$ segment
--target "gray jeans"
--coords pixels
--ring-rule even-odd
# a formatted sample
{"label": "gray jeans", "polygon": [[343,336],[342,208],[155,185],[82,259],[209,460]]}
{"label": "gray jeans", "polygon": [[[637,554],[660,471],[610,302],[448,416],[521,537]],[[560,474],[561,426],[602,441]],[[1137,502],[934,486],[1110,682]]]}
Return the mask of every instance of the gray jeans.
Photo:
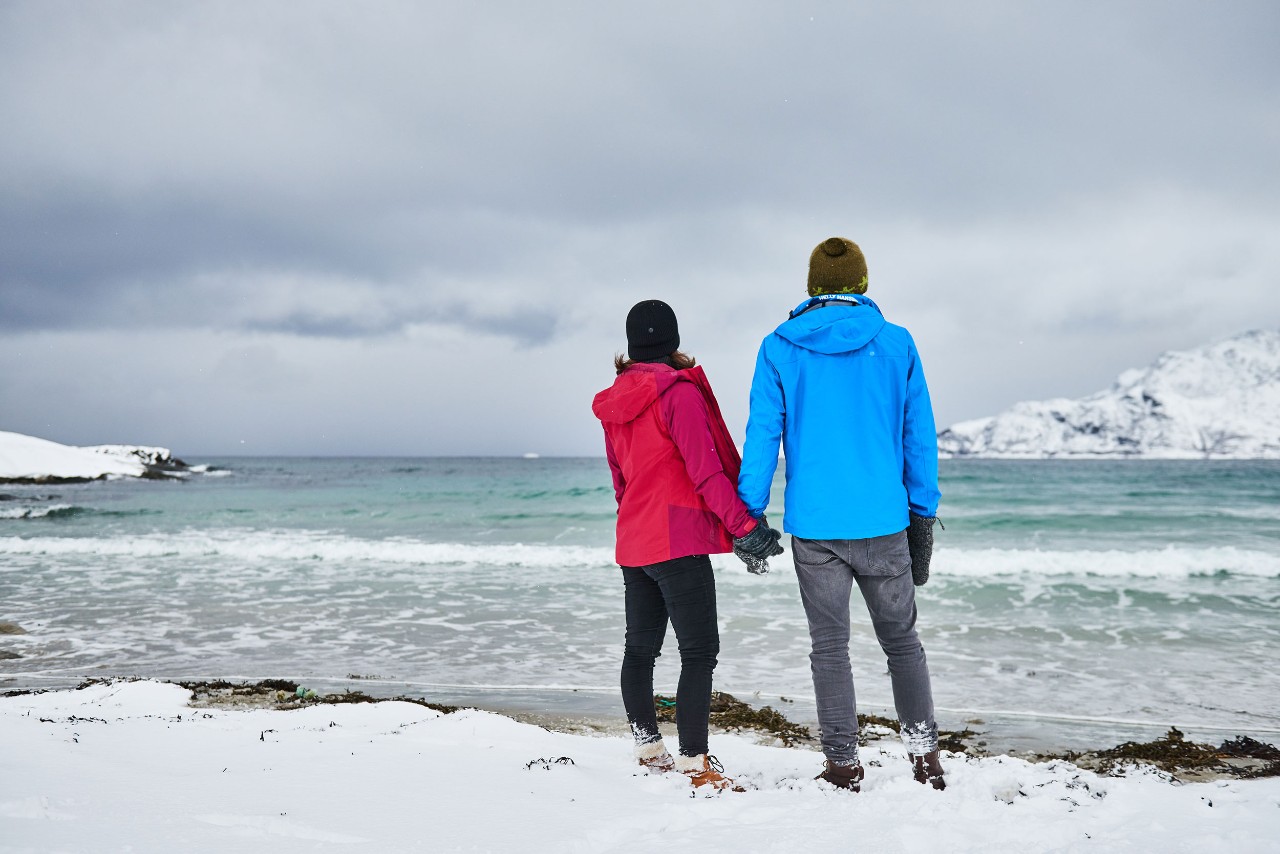
{"label": "gray jeans", "polygon": [[855,764],[858,756],[858,730],[854,687],[849,652],[851,591],[856,579],[871,617],[873,628],[887,660],[902,738],[910,753],[920,755],[937,749],[938,739],[927,660],[915,628],[917,613],[905,531],[880,537],[849,540],[814,540],[792,537],[792,547],[802,600],[807,616],[812,643],[811,664],[823,752],[833,764]]}

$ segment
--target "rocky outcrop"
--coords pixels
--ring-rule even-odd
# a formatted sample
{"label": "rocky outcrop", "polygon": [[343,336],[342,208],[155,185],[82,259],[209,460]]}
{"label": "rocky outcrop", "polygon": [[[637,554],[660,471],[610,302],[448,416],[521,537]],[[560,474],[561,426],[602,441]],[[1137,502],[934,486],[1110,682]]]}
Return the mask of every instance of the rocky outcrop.
{"label": "rocky outcrop", "polygon": [[119,477],[163,478],[186,475],[191,469],[183,461],[174,457],[167,448],[121,445],[107,445],[83,447],[70,446],[17,433],[0,431],[0,483],[65,483]]}
{"label": "rocky outcrop", "polygon": [[1198,349],[1165,353],[1147,368],[1127,371],[1108,390],[1077,400],[1061,399],[1020,403],[996,416],[956,424],[939,433],[939,451],[945,457],[1032,458],[1065,457],[1083,458],[1124,457],[1183,459],[1263,458],[1280,460],[1280,330],[1256,330]]}

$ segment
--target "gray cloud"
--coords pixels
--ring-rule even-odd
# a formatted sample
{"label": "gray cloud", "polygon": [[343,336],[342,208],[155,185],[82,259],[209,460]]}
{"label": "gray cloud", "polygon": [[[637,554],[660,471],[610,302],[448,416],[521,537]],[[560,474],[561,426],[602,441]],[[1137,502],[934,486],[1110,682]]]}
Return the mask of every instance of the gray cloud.
{"label": "gray cloud", "polygon": [[[192,339],[297,366],[345,353],[329,370],[337,386],[361,387],[344,363],[378,372],[368,353],[432,364],[463,351],[491,391],[425,371],[418,383],[459,413],[459,438],[435,432],[420,452],[494,452],[516,440],[477,426],[502,420],[479,402],[498,391],[524,414],[520,435],[558,452],[595,452],[592,428],[566,430],[558,414],[575,406],[569,393],[551,409],[536,367],[564,378],[565,365],[604,363],[620,345],[621,316],[641,296],[670,298],[731,391],[745,384],[756,342],[800,295],[808,249],[832,232],[859,239],[870,257],[874,295],[922,341],[942,420],[981,415],[1022,397],[1086,392],[1162,350],[1277,321],[1270,292],[1280,270],[1272,236],[1280,225],[1280,62],[1273,47],[1280,11],[1272,2],[876,4],[681,4],[367,3],[252,4],[18,2],[0,5],[0,323],[11,358],[40,344],[95,340],[106,358],[128,363],[138,345],[162,355]],[[31,377],[0,379],[0,395],[27,403],[21,422],[37,433],[53,393],[111,410],[63,358],[22,359]],[[279,404],[280,436],[323,417],[332,401],[322,393]],[[200,383],[207,400],[262,407],[230,372],[209,369]],[[383,440],[353,424],[341,431],[353,452]],[[224,448],[197,424],[172,423],[180,438]],[[599,379],[585,367],[563,379],[590,388]],[[409,422],[421,411],[408,404],[387,414]]]}

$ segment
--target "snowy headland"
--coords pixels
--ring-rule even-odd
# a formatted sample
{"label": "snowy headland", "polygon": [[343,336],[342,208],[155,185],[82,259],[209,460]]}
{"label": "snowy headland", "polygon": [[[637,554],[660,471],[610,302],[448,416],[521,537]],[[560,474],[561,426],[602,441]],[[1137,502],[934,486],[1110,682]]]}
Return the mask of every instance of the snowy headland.
{"label": "snowy headland", "polygon": [[347,705],[311,705],[291,711],[191,707],[191,691],[171,684],[140,680],[0,698],[0,751],[6,765],[0,788],[0,850],[169,852],[290,851],[671,852],[849,850],[886,852],[1269,851],[1280,837],[1280,778],[1177,784],[1155,771],[1134,770],[1122,776],[1100,776],[1064,761],[1034,764],[1012,757],[948,758],[948,788],[940,793],[913,782],[901,746],[886,742],[863,749],[867,778],[861,794],[843,793],[813,779],[822,759],[816,751],[763,745],[746,736],[713,733],[711,749],[747,791],[700,799],[680,775],[647,775],[635,764],[626,738],[556,732],[487,712],[464,710],[446,714],[406,702]]}
{"label": "snowy headland", "polygon": [[939,451],[944,457],[1041,458],[1280,459],[1280,330],[1256,330],[1196,349],[1164,353],[1148,368],[1125,371],[1109,389],[1079,400],[1061,399],[1019,403],[1000,415],[955,424],[939,434]]}
{"label": "snowy headland", "polygon": [[17,433],[0,431],[0,482],[15,483],[29,482],[36,483],[70,482],[123,477],[172,477],[202,471],[204,467],[189,467],[181,460],[174,458],[167,448],[123,445],[71,446]]}

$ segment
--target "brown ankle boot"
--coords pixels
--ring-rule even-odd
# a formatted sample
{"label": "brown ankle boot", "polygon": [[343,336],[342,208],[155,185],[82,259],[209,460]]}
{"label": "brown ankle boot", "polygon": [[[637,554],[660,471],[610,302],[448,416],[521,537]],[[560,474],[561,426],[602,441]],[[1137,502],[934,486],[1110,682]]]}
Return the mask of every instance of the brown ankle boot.
{"label": "brown ankle boot", "polygon": [[673,759],[665,746],[664,742],[660,739],[659,741],[643,744],[636,744],[635,749],[635,755],[640,765],[653,773],[664,773],[673,771],[675,767]]}
{"label": "brown ankle boot", "polygon": [[736,786],[733,780],[723,774],[723,767],[715,757],[702,754],[692,757],[680,755],[674,758],[675,769],[687,775],[695,788],[709,787],[716,792],[728,790],[739,792],[746,791],[740,786]]}
{"label": "brown ankle boot", "polygon": [[855,792],[860,792],[860,784],[864,776],[864,769],[860,764],[846,765],[833,764],[830,760],[825,760],[824,769],[815,779],[821,779],[840,788]]}
{"label": "brown ankle boot", "polygon": [[944,790],[946,786],[943,769],[940,762],[940,750],[935,750],[923,755],[907,754],[913,766],[913,775],[915,780],[921,784],[930,783],[935,790]]}

